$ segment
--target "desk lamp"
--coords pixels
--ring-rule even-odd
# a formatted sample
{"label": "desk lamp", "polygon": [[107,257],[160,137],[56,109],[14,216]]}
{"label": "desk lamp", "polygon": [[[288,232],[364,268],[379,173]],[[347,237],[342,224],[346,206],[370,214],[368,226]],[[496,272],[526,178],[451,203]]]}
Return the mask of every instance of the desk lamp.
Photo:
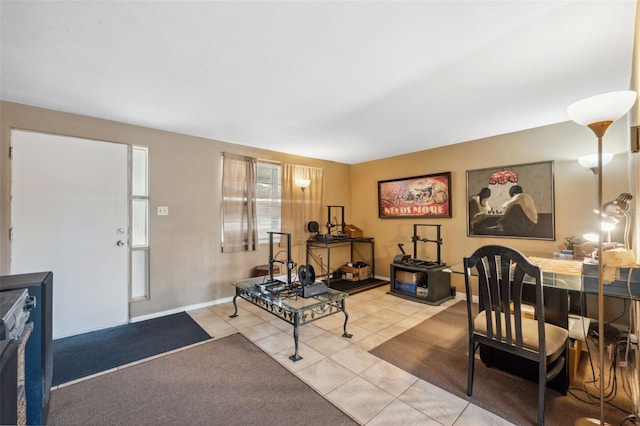
{"label": "desk lamp", "polygon": [[[602,205],[602,169],[603,165],[602,138],[611,124],[625,115],[631,108],[635,102],[637,94],[633,91],[617,91],[594,96],[581,100],[570,105],[567,110],[569,117],[578,124],[589,127],[594,133],[597,138],[597,205],[600,209]],[[603,374],[604,360],[604,289],[602,256],[603,248],[603,237],[598,239],[598,253],[599,257],[598,266],[598,309],[599,357],[600,377],[599,381],[600,417],[600,424],[604,425],[604,378]],[[588,419],[579,419],[575,424],[587,424],[594,422]]]}
{"label": "desk lamp", "polygon": [[[630,247],[629,241],[630,223],[630,204],[629,202],[632,198],[631,194],[626,193],[622,193],[614,200],[604,204],[602,211],[603,227],[606,222],[610,227],[609,232],[620,222],[624,219],[625,220],[624,239],[624,248],[629,251]],[[610,242],[610,238],[609,236],[608,242]]]}

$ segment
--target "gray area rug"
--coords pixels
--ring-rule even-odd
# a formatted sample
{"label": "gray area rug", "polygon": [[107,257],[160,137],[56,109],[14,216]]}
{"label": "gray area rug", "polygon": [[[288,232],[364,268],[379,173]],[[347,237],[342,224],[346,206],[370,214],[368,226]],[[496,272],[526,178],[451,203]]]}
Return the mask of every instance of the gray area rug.
{"label": "gray area rug", "polygon": [[288,425],[312,424],[351,425],[358,424],[239,333],[217,340],[209,342],[55,390],[51,393],[49,425],[155,425],[236,425],[269,424]]}
{"label": "gray area rug", "polygon": [[[480,360],[476,358],[473,394],[470,398],[466,394],[468,355],[468,332],[466,302],[461,301],[373,349],[371,353],[422,379],[448,391],[504,418],[517,425],[526,425],[535,424],[537,420],[537,383],[532,382],[506,373],[496,368],[489,369]],[[578,400],[586,396],[577,388],[572,388],[566,397],[557,391],[547,388],[545,402],[545,421],[546,425],[572,426],[576,418],[585,416],[599,418],[600,409],[598,400],[591,404]],[[612,425],[621,425],[628,413],[605,404],[605,420]],[[592,378],[588,357],[584,352],[576,383],[582,383],[584,377]],[[618,394],[613,402],[627,411],[631,409],[629,400],[622,389],[622,383],[619,379]],[[593,352],[594,362],[597,355]]]}

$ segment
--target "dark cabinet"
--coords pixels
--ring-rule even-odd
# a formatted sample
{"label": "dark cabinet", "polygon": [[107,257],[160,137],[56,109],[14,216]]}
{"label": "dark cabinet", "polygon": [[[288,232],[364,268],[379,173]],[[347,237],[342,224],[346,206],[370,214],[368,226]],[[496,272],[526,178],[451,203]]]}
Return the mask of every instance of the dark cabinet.
{"label": "dark cabinet", "polygon": [[52,322],[52,300],[53,272],[39,272],[34,273],[0,276],[0,291],[7,291],[27,288],[30,296],[35,296],[36,304],[30,313],[29,321],[33,323],[33,329],[25,347],[24,362],[24,388],[26,396],[26,420],[28,425],[46,425],[49,406],[49,399],[53,373]]}
{"label": "dark cabinet", "polygon": [[451,287],[450,280],[451,274],[444,271],[446,265],[429,265],[416,262],[414,263],[392,263],[390,267],[390,293],[402,297],[428,304],[437,305],[455,296],[455,288]]}
{"label": "dark cabinet", "polygon": [[18,419],[18,349],[19,343],[15,340],[0,340],[0,396],[0,424],[5,425],[18,424]]}

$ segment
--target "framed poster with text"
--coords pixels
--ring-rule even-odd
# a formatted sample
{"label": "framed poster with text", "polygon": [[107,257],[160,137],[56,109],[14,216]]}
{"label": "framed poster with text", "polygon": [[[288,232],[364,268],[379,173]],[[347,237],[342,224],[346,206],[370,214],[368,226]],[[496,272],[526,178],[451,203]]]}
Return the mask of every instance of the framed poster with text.
{"label": "framed poster with text", "polygon": [[388,180],[378,182],[378,200],[379,218],[452,218],[451,203],[450,205],[451,172],[444,172],[435,174]]}

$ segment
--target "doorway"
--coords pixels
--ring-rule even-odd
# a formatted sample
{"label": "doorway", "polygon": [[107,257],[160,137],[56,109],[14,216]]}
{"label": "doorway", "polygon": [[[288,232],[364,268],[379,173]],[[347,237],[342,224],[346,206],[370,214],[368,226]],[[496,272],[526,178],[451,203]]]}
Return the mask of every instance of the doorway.
{"label": "doorway", "polygon": [[11,274],[45,271],[53,271],[53,339],[128,323],[129,254],[128,171],[128,145],[19,130],[11,130],[12,150],[11,216],[12,226],[11,259],[10,270]]}

